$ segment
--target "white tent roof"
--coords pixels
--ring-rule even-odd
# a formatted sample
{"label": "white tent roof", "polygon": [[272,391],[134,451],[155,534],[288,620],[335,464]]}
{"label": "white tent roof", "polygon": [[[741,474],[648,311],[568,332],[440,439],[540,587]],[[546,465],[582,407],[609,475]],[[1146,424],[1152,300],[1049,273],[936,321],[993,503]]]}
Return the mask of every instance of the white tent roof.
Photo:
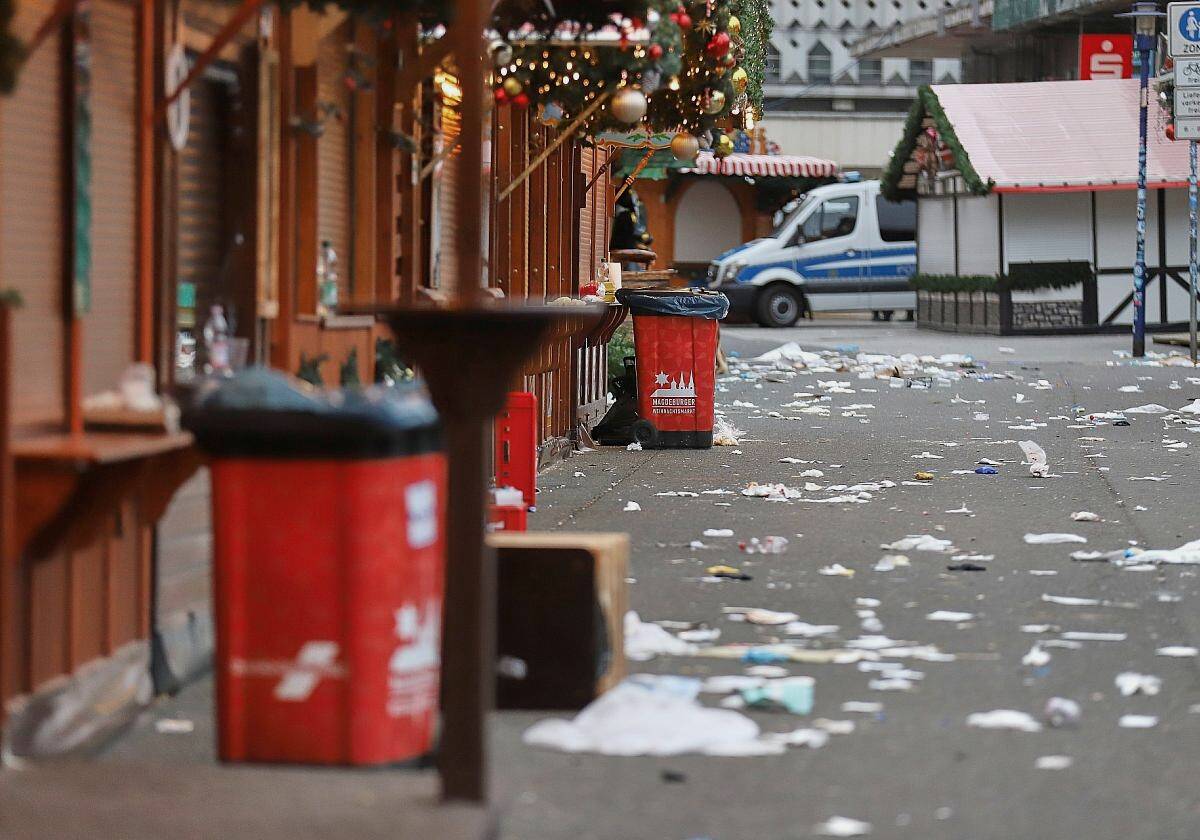
{"label": "white tent roof", "polygon": [[[961,85],[940,85],[932,87],[976,171],[983,180],[993,179],[997,191],[1053,191],[1136,187],[1137,172],[1138,84],[1136,79]],[[1187,142],[1166,139],[1152,90],[1149,116],[1148,185],[1155,186],[1185,184],[1188,173]]]}

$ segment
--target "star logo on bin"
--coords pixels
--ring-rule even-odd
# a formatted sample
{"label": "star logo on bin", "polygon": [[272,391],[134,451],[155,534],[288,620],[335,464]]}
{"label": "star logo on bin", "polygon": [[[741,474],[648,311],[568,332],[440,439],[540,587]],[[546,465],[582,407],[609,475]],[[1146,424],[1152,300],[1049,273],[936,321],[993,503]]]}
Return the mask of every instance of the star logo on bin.
{"label": "star logo on bin", "polygon": [[660,372],[655,378],[655,383],[660,386],[667,385],[669,378],[665,372]]}

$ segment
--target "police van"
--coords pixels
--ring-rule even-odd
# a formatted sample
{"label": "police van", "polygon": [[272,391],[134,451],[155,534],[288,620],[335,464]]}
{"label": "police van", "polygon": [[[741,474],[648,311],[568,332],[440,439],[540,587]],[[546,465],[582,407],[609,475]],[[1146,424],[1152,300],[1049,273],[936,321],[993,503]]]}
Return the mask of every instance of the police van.
{"label": "police van", "polygon": [[764,327],[791,327],[802,315],[820,311],[870,311],[887,320],[897,311],[912,313],[917,301],[908,281],[916,270],[916,201],[892,202],[881,195],[879,181],[829,184],[814,189],[785,217],[772,234],[721,254],[708,268],[707,285],[728,295],[732,308],[749,314]]}

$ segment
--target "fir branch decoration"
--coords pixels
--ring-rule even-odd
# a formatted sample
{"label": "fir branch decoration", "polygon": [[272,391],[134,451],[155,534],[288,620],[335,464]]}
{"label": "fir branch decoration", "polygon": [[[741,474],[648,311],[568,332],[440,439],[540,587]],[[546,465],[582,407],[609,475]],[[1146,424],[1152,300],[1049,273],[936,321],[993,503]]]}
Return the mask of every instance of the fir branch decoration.
{"label": "fir branch decoration", "polygon": [[939,138],[951,152],[955,166],[967,187],[974,195],[988,195],[995,183],[990,179],[984,181],[975,170],[966,151],[963,147],[936,94],[929,85],[918,88],[918,95],[912,106],[906,119],[901,139],[884,169],[881,181],[881,190],[888,200],[899,200],[905,192],[899,185],[904,173],[904,166],[912,155],[922,130],[922,124],[926,115],[931,118],[938,132]]}
{"label": "fir branch decoration", "polygon": [[763,85],[765,77],[766,51],[775,25],[768,0],[734,0],[733,9],[741,24],[744,55],[740,65],[748,74],[747,94],[750,106],[760,115],[763,96]]}

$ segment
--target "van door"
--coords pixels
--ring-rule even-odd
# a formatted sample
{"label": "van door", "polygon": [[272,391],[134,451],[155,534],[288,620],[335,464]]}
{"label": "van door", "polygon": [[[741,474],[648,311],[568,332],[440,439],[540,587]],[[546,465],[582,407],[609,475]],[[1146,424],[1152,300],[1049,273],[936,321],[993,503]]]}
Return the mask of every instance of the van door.
{"label": "van door", "polygon": [[795,250],[794,270],[805,279],[805,287],[809,305],[815,311],[867,309],[870,305],[863,282],[862,265],[866,256],[860,243],[862,200],[858,193],[827,197],[806,217],[794,236],[793,243],[802,246]]}
{"label": "van door", "polygon": [[912,200],[893,202],[876,193],[874,200],[877,228],[873,233],[869,261],[864,273],[871,286],[871,309],[885,311],[915,309],[915,293],[909,286],[909,280],[915,270],[916,256],[916,202]]}

